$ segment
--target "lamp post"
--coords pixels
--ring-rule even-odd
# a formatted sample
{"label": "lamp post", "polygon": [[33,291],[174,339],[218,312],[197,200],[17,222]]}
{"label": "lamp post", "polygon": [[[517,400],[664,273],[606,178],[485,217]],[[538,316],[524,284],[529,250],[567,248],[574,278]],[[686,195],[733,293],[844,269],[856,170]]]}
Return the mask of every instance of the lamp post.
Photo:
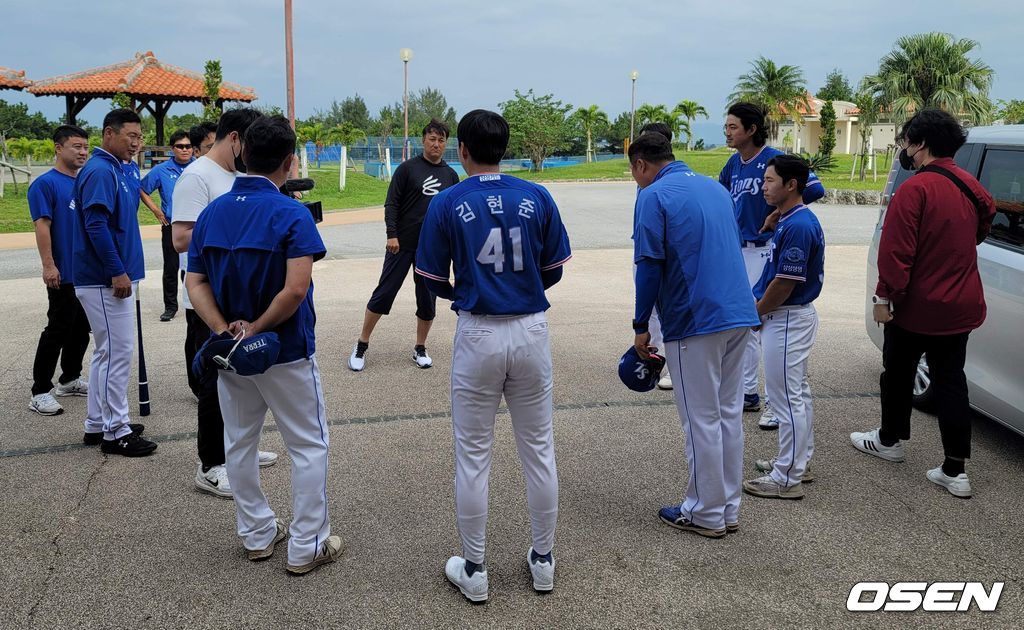
{"label": "lamp post", "polygon": [[634,136],[635,108],[636,82],[639,75],[638,71],[632,70],[630,74],[632,85],[631,108],[630,131],[630,143],[632,143]]}
{"label": "lamp post", "polygon": [[[287,114],[290,125],[294,131],[295,127],[294,79],[293,31],[292,30],[292,0],[285,0],[284,6],[285,12],[285,32],[286,76],[286,100]],[[293,178],[297,176],[297,165],[293,164],[291,175]]]}
{"label": "lamp post", "polygon": [[400,50],[400,57],[403,62],[404,72],[403,102],[404,116],[404,125],[403,144],[402,157],[403,161],[407,159],[408,131],[408,64],[413,56],[413,51],[407,47]]}

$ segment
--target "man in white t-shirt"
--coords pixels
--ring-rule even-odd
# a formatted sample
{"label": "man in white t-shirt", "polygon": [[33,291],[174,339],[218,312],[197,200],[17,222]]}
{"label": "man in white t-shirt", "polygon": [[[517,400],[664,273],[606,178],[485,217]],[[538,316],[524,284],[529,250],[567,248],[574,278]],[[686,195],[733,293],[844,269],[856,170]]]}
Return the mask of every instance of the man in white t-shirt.
{"label": "man in white t-shirt", "polygon": [[[208,153],[191,163],[178,178],[172,197],[174,210],[172,229],[172,238],[176,251],[184,253],[188,250],[194,225],[200,214],[213,200],[232,189],[237,171],[244,172],[245,166],[241,159],[242,139],[246,130],[260,115],[258,111],[251,109],[227,110],[219,119],[215,143]],[[210,329],[196,313],[185,290],[183,297],[187,327],[185,346],[186,368],[189,375],[189,384],[198,401],[197,423],[198,427],[197,444],[200,463],[195,475],[195,486],[201,491],[223,498],[234,498],[225,468],[224,429],[217,389],[216,377],[205,383],[199,382],[191,372],[192,359],[198,349],[211,335]],[[259,466],[272,466],[277,460],[276,453],[259,451]]]}

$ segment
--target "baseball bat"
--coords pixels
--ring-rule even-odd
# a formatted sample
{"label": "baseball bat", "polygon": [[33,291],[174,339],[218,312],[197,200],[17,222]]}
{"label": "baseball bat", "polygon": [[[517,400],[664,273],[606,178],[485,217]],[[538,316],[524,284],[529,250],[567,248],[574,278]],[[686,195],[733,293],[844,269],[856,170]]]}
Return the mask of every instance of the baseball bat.
{"label": "baseball bat", "polygon": [[150,398],[146,365],[144,352],[142,322],[141,304],[138,286],[135,287],[135,297],[137,320],[138,344],[138,358],[139,416],[150,416]]}

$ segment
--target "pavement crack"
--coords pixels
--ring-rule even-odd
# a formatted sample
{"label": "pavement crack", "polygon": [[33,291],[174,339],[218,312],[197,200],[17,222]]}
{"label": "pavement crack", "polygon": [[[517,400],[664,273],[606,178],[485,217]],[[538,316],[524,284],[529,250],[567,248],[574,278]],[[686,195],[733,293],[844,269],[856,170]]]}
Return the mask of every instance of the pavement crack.
{"label": "pavement crack", "polygon": [[91,489],[95,480],[109,459],[104,456],[99,462],[86,481],[83,491],[75,505],[64,514],[59,528],[50,539],[51,551],[46,577],[41,587],[38,591],[38,596],[28,611],[27,618],[30,627],[34,627],[38,610],[47,595],[51,583],[56,574],[60,561],[63,557],[60,541],[69,523],[76,521],[79,513],[88,499]]}

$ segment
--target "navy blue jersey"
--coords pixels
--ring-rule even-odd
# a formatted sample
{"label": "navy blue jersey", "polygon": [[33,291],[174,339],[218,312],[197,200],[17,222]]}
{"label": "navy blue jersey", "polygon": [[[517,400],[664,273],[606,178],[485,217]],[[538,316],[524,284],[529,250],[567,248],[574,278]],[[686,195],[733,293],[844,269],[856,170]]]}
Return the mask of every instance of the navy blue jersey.
{"label": "navy blue jersey", "polygon": [[[75,286],[111,286],[112,277],[126,273],[132,281],[138,281],[145,276],[142,244],[138,221],[138,211],[140,202],[138,169],[134,163],[125,163],[101,148],[96,148],[75,179],[74,199],[75,207],[75,221],[72,275]],[[106,260],[98,252],[86,230],[86,224],[90,219],[102,220],[110,234],[118,261]],[[120,263],[121,269],[112,268],[115,263]]]}
{"label": "navy blue jersey", "polygon": [[650,185],[640,191],[637,201],[637,225],[635,230],[634,263],[646,258],[663,263],[663,273],[657,303],[664,339],[670,341],[758,324],[758,319],[748,283],[730,197],[713,179],[695,173],[684,163],[676,161],[664,166]]}
{"label": "navy blue jersey", "polygon": [[416,260],[416,273],[435,280],[448,282],[450,267],[455,270],[453,310],[492,315],[515,315],[542,312],[548,308],[541,272],[559,267],[571,258],[569,241],[557,208],[548,191],[540,185],[503,174],[485,174],[471,177],[435,196],[430,204],[420,234]]}
{"label": "navy blue jersey", "polygon": [[31,217],[34,222],[44,217],[50,220],[51,245],[54,262],[60,274],[60,284],[72,284],[72,267],[74,224],[74,194],[75,178],[52,168],[34,180],[28,190],[27,198]]}
{"label": "navy blue jersey", "polygon": [[[736,220],[740,229],[741,237],[744,241],[764,244],[772,237],[771,232],[760,232],[766,218],[775,208],[768,205],[763,195],[763,178],[769,159],[786,153],[775,148],[765,145],[758,153],[748,161],[743,161],[738,152],[731,156],[719,175],[719,182],[728,189],[734,201]],[[812,170],[803,194],[803,203],[812,203],[825,195],[825,188]]]}
{"label": "navy blue jersey", "polygon": [[[281,193],[270,179],[259,176],[238,176],[230,191],[216,198],[201,214],[195,224],[189,249],[188,272],[202,274],[207,277],[219,309],[228,322],[240,319],[252,322],[261,316],[285,285],[288,259],[312,256],[316,259],[322,258],[326,250],[309,210],[299,202]],[[272,330],[278,334],[281,346],[277,363],[286,363],[312,356],[315,350],[313,288],[311,283],[305,298],[291,317]]]}
{"label": "navy blue jersey", "polygon": [[823,231],[814,213],[806,205],[798,205],[781,217],[770,244],[769,257],[760,279],[753,289],[754,295],[758,301],[762,298],[772,280],[782,278],[799,281],[783,306],[811,304],[820,294],[824,277],[824,258],[825,244]]}

